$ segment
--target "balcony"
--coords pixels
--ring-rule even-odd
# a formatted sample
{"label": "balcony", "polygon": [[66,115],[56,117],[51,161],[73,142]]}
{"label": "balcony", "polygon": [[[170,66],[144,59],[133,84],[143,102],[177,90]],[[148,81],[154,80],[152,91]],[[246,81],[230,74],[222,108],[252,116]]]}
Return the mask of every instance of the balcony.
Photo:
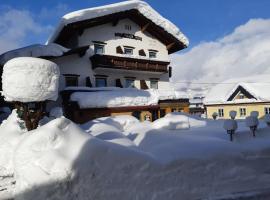
{"label": "balcony", "polygon": [[91,59],[93,69],[99,68],[116,69],[127,70],[144,71],[162,73],[166,73],[168,72],[168,68],[169,62],[160,61],[154,60],[150,60],[135,58],[126,57],[122,57],[107,55],[96,54],[89,58]]}

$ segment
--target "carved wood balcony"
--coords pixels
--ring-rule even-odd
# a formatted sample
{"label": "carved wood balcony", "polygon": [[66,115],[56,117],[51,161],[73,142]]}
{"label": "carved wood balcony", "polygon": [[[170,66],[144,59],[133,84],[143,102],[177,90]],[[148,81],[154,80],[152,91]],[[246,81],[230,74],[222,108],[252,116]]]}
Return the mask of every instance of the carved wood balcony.
{"label": "carved wood balcony", "polygon": [[91,59],[93,69],[99,68],[118,69],[126,70],[145,71],[162,73],[166,73],[168,72],[168,68],[169,62],[153,60],[139,59],[138,58],[122,57],[107,55],[100,54],[96,54],[89,58]]}

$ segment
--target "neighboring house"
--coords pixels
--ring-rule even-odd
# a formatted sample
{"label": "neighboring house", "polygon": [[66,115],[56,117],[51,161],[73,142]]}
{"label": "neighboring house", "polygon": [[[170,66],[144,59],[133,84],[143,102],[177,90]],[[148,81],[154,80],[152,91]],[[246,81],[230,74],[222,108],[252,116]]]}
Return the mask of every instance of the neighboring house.
{"label": "neighboring house", "polygon": [[263,118],[265,114],[270,114],[270,75],[260,75],[258,76],[246,77],[238,79],[234,79],[228,80],[213,87],[210,92],[206,96],[204,102],[206,109],[207,114],[207,118],[212,118],[213,113],[217,113],[217,117],[222,119],[226,119],[230,118],[229,112],[233,110],[237,112],[236,119],[243,119],[250,115],[251,111],[257,111],[259,114],[259,118]]}
{"label": "neighboring house", "polygon": [[51,102],[50,107],[63,105],[65,114],[74,121],[82,123],[96,117],[123,114],[131,114],[142,120],[148,119],[153,120],[173,111],[189,111],[189,100],[179,96],[170,83],[169,79],[173,72],[170,66],[169,55],[188,46],[188,40],[175,25],[161,16],[146,3],[141,1],[126,1],[119,3],[76,11],[63,16],[60,23],[51,36],[46,45],[36,45],[8,52],[0,57],[2,65],[11,58],[21,56],[30,56],[46,58],[58,64],[61,72],[60,85],[61,97],[56,104]]}
{"label": "neighboring house", "polygon": [[188,101],[190,102],[189,108],[189,112],[192,114],[201,115],[205,113],[204,105],[203,103],[204,97],[198,96],[196,96],[192,98]]}

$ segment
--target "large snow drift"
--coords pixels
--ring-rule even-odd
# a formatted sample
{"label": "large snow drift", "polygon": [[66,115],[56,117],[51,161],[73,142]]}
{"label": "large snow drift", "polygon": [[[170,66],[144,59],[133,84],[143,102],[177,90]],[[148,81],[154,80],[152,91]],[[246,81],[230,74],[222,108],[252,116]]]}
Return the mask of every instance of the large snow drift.
{"label": "large snow drift", "polygon": [[[76,199],[80,200],[89,199],[146,199],[167,200],[183,199],[187,200],[200,199],[228,199],[247,192],[252,195],[256,192],[269,191],[270,178],[269,171],[270,160],[268,159],[270,151],[269,128],[259,127],[257,137],[253,139],[248,129],[243,122],[239,123],[239,130],[235,135],[235,141],[231,143],[222,127],[222,121],[201,120],[179,113],[166,116],[167,120],[177,118],[180,124],[188,116],[191,128],[183,130],[154,129],[152,123],[142,123],[131,117],[122,116],[102,118],[91,121],[80,128],[69,120],[63,117],[54,120],[35,130],[23,133],[16,118],[16,112],[13,112],[9,118],[0,127],[0,150],[9,156],[2,157],[0,172],[0,189],[6,178],[3,174],[5,167],[4,161],[10,164],[9,174],[14,173],[14,188],[9,188],[9,198],[33,200],[58,199]],[[5,140],[14,145],[5,146]],[[0,190],[0,199],[4,196]]]}
{"label": "large snow drift", "polygon": [[50,100],[56,100],[58,97],[58,86],[59,78],[60,74],[58,66],[54,63],[50,61],[38,58],[24,57],[18,57],[20,58],[15,58],[9,61],[4,65],[2,77],[2,84],[3,90],[2,94],[5,98],[6,102],[7,101],[32,102]]}
{"label": "large snow drift", "polygon": [[153,23],[162,28],[169,33],[186,46],[188,46],[189,42],[185,35],[171,22],[163,17],[150,6],[145,2],[137,0],[131,0],[113,4],[97,7],[85,9],[66,14],[62,19],[60,23],[52,35],[46,43],[50,43],[54,42],[58,35],[65,26],[72,23],[85,20],[99,17],[104,16],[111,14],[125,11],[134,9],[138,10],[141,14],[153,22]]}

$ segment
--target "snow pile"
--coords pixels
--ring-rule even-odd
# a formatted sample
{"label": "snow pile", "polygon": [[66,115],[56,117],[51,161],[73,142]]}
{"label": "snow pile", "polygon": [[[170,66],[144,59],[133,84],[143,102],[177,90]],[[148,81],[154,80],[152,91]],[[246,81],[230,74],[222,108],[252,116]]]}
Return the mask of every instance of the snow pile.
{"label": "snow pile", "polygon": [[264,118],[265,124],[266,122],[269,127],[270,123],[270,114],[265,114]]}
{"label": "snow pile", "polygon": [[14,173],[13,162],[13,155],[14,151],[22,136],[22,134],[27,130],[22,130],[20,126],[21,121],[18,119],[17,115],[16,110],[13,110],[11,115],[9,116],[7,120],[3,121],[1,125],[0,126],[0,153],[1,151],[0,158],[0,179],[4,176],[9,176],[13,174]]}
{"label": "snow pile", "polygon": [[75,92],[70,96],[71,101],[75,101],[79,103],[80,108],[91,108],[112,107],[117,107],[136,106],[140,106],[157,105],[158,103],[158,96],[148,91],[140,90],[136,89],[132,89],[128,88],[130,89],[121,89],[110,91],[106,91],[84,92]]}
{"label": "snow pile", "polygon": [[70,49],[68,49],[58,44],[52,43],[51,43],[47,45],[42,45],[38,44],[29,46],[22,48],[10,51],[7,52],[1,55],[0,56],[0,65],[3,65],[8,61],[14,58],[19,57],[49,57],[51,56],[56,57],[61,56],[66,52]]}
{"label": "snow pile", "polygon": [[51,109],[49,115],[51,118],[58,118],[63,116],[63,111],[62,107],[55,107]]}
{"label": "snow pile", "polygon": [[238,128],[236,120],[230,119],[228,119],[224,121],[224,123],[223,128],[228,131],[234,131]]}
{"label": "snow pile", "polygon": [[198,120],[193,117],[190,117],[189,115],[179,112],[181,113],[173,112],[175,113],[170,113],[165,116],[165,117],[155,120],[152,125],[154,129],[162,129],[175,130],[188,129],[191,127],[195,128],[196,127],[201,127],[206,125],[205,121],[201,120]]}
{"label": "snow pile", "polygon": [[[245,77],[236,79],[230,79],[214,86],[205,97],[204,102],[206,104],[227,103],[231,103],[235,101],[235,102],[240,103],[252,102],[261,101],[269,101],[270,99],[270,94],[268,91],[270,90],[270,86],[269,82],[270,74],[266,74],[264,75],[258,75],[249,77]],[[229,98],[235,91],[240,85],[243,88],[255,98],[249,99],[237,99],[233,101],[228,101]]]}
{"label": "snow pile", "polygon": [[248,118],[247,116],[245,120],[246,122],[246,126],[249,127],[255,127],[259,125],[259,121],[257,117],[252,116],[248,116]]}
{"label": "snow pile", "polygon": [[232,111],[229,112],[229,117],[230,115],[231,119],[235,119],[236,115],[237,115],[237,111],[232,110]]}
{"label": "snow pile", "polygon": [[103,140],[117,144],[130,147],[134,147],[135,145],[131,140],[127,138],[125,132],[124,134],[124,130],[128,127],[138,123],[140,122],[135,118],[131,116],[127,116],[123,115],[124,116],[107,117],[99,118],[91,121],[80,126],[86,131],[86,132],[91,134],[96,137]]}
{"label": "snow pile", "polygon": [[11,101],[30,102],[50,100],[56,100],[58,97],[58,88],[59,74],[60,74],[58,66],[53,62],[38,58],[22,57],[18,57],[20,58],[15,58],[9,61],[4,65],[2,77],[2,84],[3,90],[2,94],[5,98],[6,101]]}
{"label": "snow pile", "polygon": [[186,46],[188,46],[189,42],[185,35],[172,23],[168,20],[163,17],[152,8],[145,2],[137,0],[130,1],[126,1],[118,3],[97,7],[85,9],[66,14],[62,19],[60,23],[52,35],[46,43],[51,43],[55,41],[62,29],[69,24],[75,23],[81,21],[95,18],[126,11],[134,9],[138,10],[142,15],[152,21],[153,23],[162,28]]}

